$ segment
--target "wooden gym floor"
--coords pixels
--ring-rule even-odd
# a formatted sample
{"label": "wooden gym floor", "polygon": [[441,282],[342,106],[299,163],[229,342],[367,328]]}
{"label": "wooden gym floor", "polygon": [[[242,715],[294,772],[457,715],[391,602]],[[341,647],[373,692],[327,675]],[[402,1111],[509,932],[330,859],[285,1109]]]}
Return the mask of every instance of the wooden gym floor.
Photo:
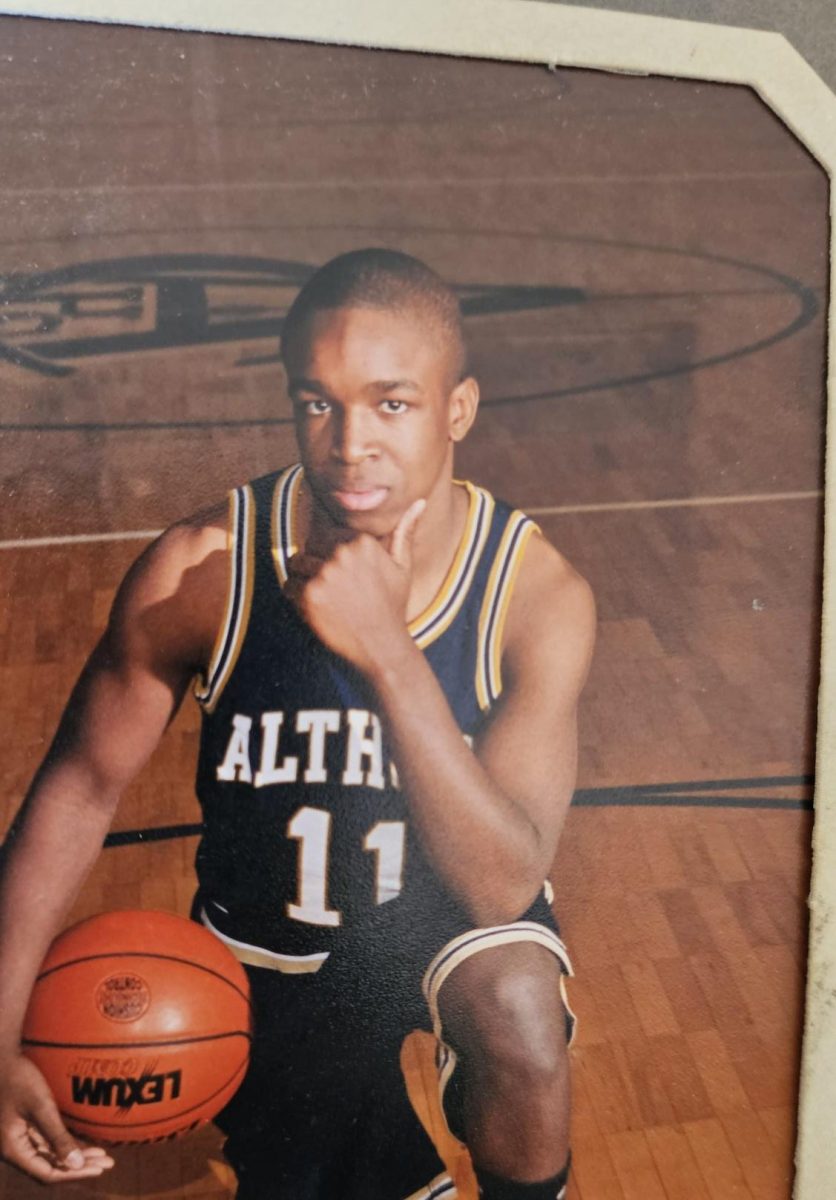
{"label": "wooden gym floor", "polygon": [[[574,1053],[574,1200],[788,1200],[803,997],[819,600],[827,190],[824,173],[748,90],[541,68],[0,17],[0,213],[0,571],[0,686],[6,825],[47,743],[69,688],[104,621],[117,582],[152,531],[295,455],[275,346],[280,315],[307,270],[344,248],[383,243],[424,256],[461,289],[485,407],[458,469],[537,514],[545,531],[592,582],[600,605],[600,645],[583,704],[579,789],[553,873],[558,911],[578,974],[570,990],[581,1024]],[[125,905],[188,909],[198,812],[191,788],[198,716],[190,703],[119,810],[115,843],[105,850],[72,916]],[[114,1173],[74,1195],[223,1197],[231,1181],[209,1129],[173,1145],[121,1152]],[[405,1049],[411,1092],[432,1123],[425,1043]],[[16,1173],[0,1171],[1,1195],[24,1199],[37,1190]],[[472,1197],[464,1152],[445,1145],[465,1197]],[[176,826],[182,835],[138,842],[135,832]]]}

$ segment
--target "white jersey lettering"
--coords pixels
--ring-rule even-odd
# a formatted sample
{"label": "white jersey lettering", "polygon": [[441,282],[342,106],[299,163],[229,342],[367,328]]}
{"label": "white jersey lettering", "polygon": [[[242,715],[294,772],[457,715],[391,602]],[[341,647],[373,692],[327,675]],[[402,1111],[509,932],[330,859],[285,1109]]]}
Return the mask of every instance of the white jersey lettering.
{"label": "white jersey lettering", "polygon": [[[342,776],[342,784],[368,785],[382,790],[385,785],[383,774],[382,735],[380,721],[376,714],[357,709],[349,709],[346,715],[348,720],[349,734],[345,769]],[[368,759],[369,763],[368,769],[363,770],[363,759]]]}
{"label": "white jersey lettering", "polygon": [[325,747],[327,734],[338,732],[340,725],[340,711],[325,709],[323,710],[301,710],[297,713],[296,730],[300,733],[308,733],[308,758],[303,778],[306,783],[317,782],[327,782],[327,773],[325,765]]}
{"label": "white jersey lettering", "polygon": [[255,777],[255,787],[260,787],[279,783],[294,782],[298,775],[298,757],[287,755],[279,766],[277,760],[280,733],[285,714],[280,711],[263,713],[261,720],[263,736],[260,766]]}
{"label": "white jersey lettering", "polygon": [[252,724],[252,718],[236,713],[233,718],[233,728],[224,758],[216,773],[219,780],[230,781],[252,782],[252,772],[249,751],[249,741]]}

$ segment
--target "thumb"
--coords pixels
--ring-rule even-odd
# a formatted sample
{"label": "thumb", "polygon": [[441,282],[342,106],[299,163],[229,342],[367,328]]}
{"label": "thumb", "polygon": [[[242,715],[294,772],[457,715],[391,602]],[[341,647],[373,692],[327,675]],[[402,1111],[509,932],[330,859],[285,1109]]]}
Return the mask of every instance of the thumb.
{"label": "thumb", "polygon": [[389,550],[390,555],[399,566],[407,569],[411,564],[411,558],[412,544],[418,522],[426,507],[426,499],[418,499],[408,508],[399,521],[392,535]]}
{"label": "thumb", "polygon": [[52,1096],[48,1095],[40,1099],[38,1105],[33,1107],[32,1116],[34,1121],[51,1146],[57,1162],[68,1168],[76,1170],[85,1167],[85,1158],[77,1142],[68,1131],[62,1121],[57,1107]]}

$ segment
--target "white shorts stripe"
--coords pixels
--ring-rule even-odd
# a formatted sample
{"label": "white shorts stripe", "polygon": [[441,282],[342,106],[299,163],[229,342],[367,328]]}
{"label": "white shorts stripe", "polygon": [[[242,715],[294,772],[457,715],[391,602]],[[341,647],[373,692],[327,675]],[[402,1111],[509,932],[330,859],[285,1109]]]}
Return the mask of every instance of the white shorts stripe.
{"label": "white shorts stripe", "polygon": [[422,989],[427,1002],[436,1036],[441,1038],[441,1022],[438,1007],[438,998],[441,987],[454,969],[471,956],[484,950],[518,942],[533,942],[542,946],[557,956],[569,976],[574,973],[565,945],[558,935],[544,925],[534,922],[521,921],[508,925],[472,930],[452,940],[432,960],[422,980]]}
{"label": "white shorts stripe", "polygon": [[458,1193],[454,1183],[450,1176],[446,1174],[438,1176],[426,1186],[411,1194],[404,1200],[443,1200],[456,1200]]}
{"label": "white shorts stripe", "polygon": [[272,951],[237,940],[222,932],[214,926],[203,907],[201,911],[201,922],[229,948],[239,961],[247,965],[278,971],[288,974],[311,973],[318,971],[329,955],[329,951],[301,956],[287,955]]}

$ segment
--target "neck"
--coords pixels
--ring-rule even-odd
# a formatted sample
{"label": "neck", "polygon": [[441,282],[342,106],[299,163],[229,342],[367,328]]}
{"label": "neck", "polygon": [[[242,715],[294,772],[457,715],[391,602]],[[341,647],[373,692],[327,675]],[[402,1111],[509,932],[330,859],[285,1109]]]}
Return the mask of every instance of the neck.
{"label": "neck", "polygon": [[427,500],[427,506],[418,523],[413,544],[413,578],[416,584],[446,572],[461,538],[468,508],[468,497],[465,489],[454,484],[452,478],[447,475],[442,485],[435,489]]}

